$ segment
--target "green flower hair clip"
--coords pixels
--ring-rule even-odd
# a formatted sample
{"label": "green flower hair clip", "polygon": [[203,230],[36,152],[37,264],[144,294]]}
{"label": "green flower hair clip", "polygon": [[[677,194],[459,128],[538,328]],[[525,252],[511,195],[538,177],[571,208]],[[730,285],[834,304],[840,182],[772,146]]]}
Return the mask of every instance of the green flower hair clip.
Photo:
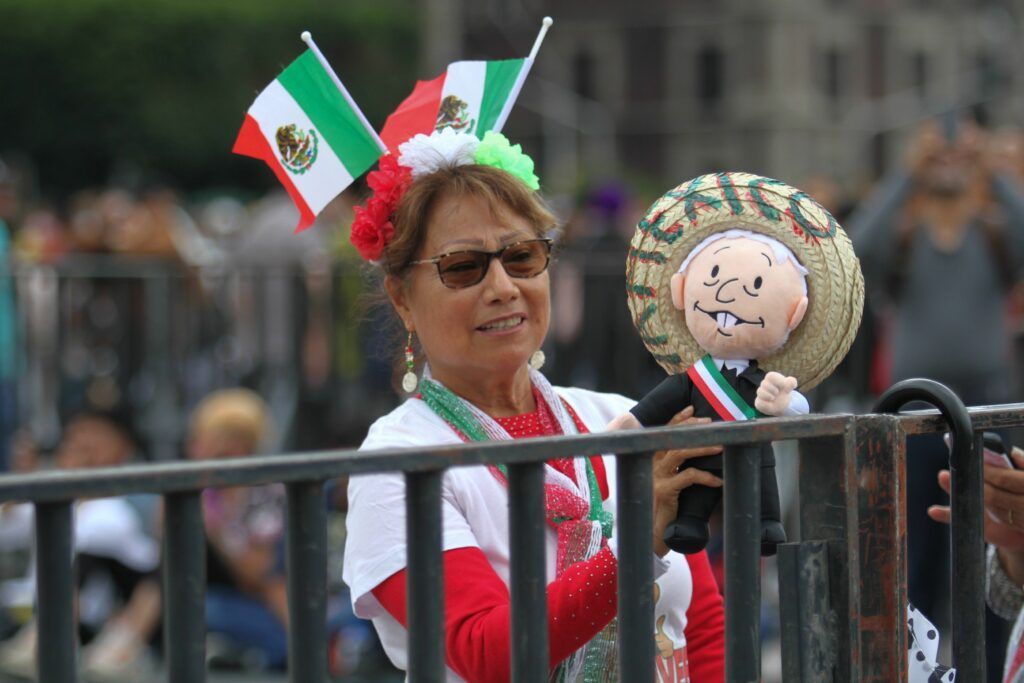
{"label": "green flower hair clip", "polygon": [[534,191],[539,189],[539,180],[534,171],[534,162],[527,154],[523,153],[520,144],[512,145],[503,134],[492,131],[488,131],[477,146],[474,155],[474,159],[477,164],[495,167],[503,170],[518,178],[526,185]]}

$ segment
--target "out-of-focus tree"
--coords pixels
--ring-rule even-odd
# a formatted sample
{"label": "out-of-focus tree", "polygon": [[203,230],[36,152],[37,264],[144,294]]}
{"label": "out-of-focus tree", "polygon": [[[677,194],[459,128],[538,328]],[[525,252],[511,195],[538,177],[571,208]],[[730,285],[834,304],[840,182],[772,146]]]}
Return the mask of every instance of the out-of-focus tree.
{"label": "out-of-focus tree", "polygon": [[111,181],[167,182],[189,190],[222,186],[262,190],[275,182],[263,166],[231,155],[230,149],[245,112],[258,91],[305,48],[298,36],[303,29],[311,30],[322,50],[376,127],[412,88],[418,44],[416,5],[400,0],[346,0],[340,2],[245,0],[0,0],[0,150],[24,153],[36,163],[42,192],[57,195]]}

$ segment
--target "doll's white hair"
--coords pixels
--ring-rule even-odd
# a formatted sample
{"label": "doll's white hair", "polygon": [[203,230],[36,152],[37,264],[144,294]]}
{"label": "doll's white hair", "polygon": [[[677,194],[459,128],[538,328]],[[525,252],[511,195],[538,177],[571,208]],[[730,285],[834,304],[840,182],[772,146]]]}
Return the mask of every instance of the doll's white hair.
{"label": "doll's white hair", "polygon": [[798,260],[791,250],[785,245],[779,241],[763,234],[741,229],[731,229],[709,236],[693,248],[681,264],[677,272],[684,274],[692,260],[707,247],[713,243],[725,239],[748,238],[769,246],[772,250],[778,262],[790,261],[800,275],[803,294],[807,296],[807,289],[806,278],[808,271]]}

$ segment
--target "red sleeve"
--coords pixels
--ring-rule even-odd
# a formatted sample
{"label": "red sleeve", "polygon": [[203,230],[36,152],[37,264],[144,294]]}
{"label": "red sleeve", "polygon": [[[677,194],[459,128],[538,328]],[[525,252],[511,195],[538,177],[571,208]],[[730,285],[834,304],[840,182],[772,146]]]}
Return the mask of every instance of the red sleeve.
{"label": "red sleeve", "polygon": [[687,612],[687,624],[685,628],[686,647],[692,683],[722,683],[724,679],[724,616],[723,601],[706,553],[702,552],[685,556],[691,572],[693,588],[691,602]]}
{"label": "red sleeve", "polygon": [[[445,639],[448,666],[466,681],[504,682],[510,680],[510,601],[508,589],[492,568],[479,548],[461,548],[444,552],[445,616]],[[549,651],[552,668],[596,635],[616,614],[617,561],[609,549],[605,548],[589,560],[575,564],[548,586]],[[371,591],[390,615],[406,627],[406,571],[402,569]]]}

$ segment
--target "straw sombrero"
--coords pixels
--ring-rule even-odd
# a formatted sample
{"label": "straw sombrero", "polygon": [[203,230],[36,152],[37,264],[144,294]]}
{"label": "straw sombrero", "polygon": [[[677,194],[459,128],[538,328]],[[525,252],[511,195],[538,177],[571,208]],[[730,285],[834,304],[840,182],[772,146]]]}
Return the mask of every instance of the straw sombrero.
{"label": "straw sombrero", "polygon": [[861,319],[864,291],[863,277],[849,238],[830,214],[806,194],[779,181],[751,174],[722,172],[699,176],[674,188],[657,200],[638,224],[627,259],[627,300],[635,325],[649,351],[669,374],[681,374],[704,353],[686,328],[684,315],[672,305],[669,281],[689,252],[709,235],[737,227],[771,236],[789,247],[809,273],[807,277],[809,305],[803,321],[777,353],[759,360],[760,368],[796,377],[803,392],[827,378],[849,350]]}

